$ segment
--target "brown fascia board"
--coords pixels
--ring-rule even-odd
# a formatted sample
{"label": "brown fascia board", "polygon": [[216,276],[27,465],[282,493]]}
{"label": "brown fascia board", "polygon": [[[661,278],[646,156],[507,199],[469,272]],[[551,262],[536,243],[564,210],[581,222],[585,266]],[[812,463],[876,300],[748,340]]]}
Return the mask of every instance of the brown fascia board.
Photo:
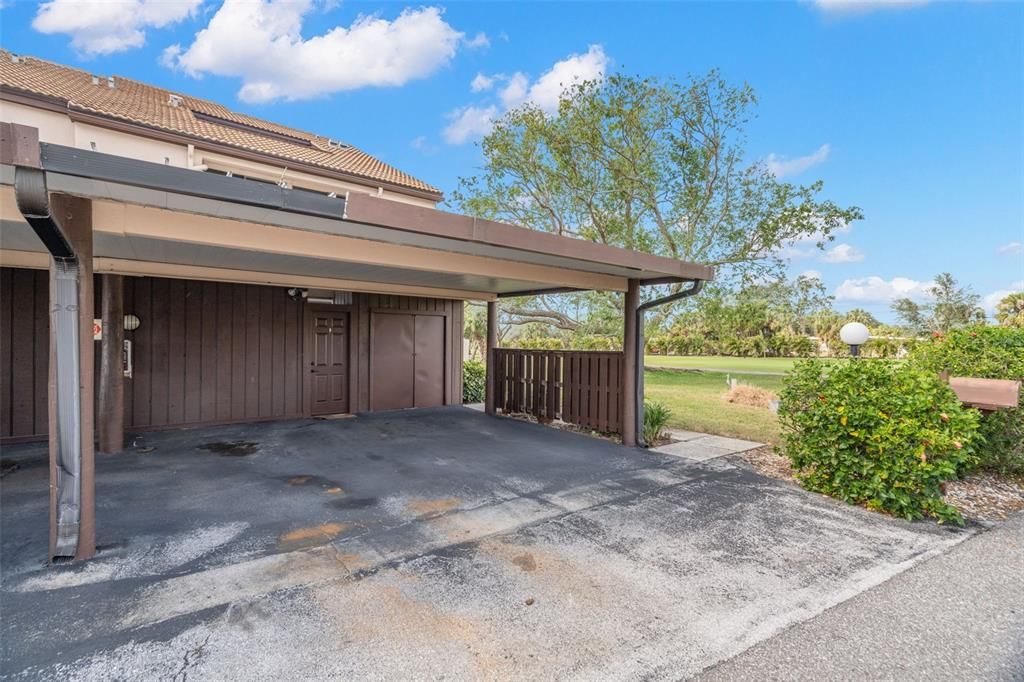
{"label": "brown fascia board", "polygon": [[367,195],[350,194],[346,199],[344,218],[349,221],[461,240],[629,268],[642,272],[657,273],[658,279],[675,281],[690,280],[713,280],[714,268],[707,266],[547,233],[507,224],[387,200]]}
{"label": "brown fascia board", "polygon": [[363,184],[373,188],[381,187],[386,190],[438,202],[444,198],[442,193],[425,191],[355,173],[340,171],[298,160],[254,151],[204,138],[107,115],[82,107],[78,107],[65,99],[26,91],[0,84],[0,100],[53,111],[68,115],[71,120],[153,139],[180,144],[192,144],[201,148],[242,159],[264,163],[287,164],[289,168],[305,171],[318,176]]}
{"label": "brown fascia board", "polygon": [[40,146],[38,140],[38,132],[35,128],[10,122],[0,122],[0,164],[36,168],[41,168]]}

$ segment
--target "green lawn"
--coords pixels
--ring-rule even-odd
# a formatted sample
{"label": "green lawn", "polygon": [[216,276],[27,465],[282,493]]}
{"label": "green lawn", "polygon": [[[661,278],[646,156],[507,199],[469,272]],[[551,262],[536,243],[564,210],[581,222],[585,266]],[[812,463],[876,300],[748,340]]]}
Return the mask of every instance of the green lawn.
{"label": "green lawn", "polygon": [[684,369],[694,369],[717,370],[729,372],[768,372],[782,374],[791,368],[797,358],[758,358],[719,356],[674,356],[646,355],[644,364],[649,367],[664,367]]}
{"label": "green lawn", "polygon": [[[779,429],[776,414],[766,409],[731,404],[722,399],[727,390],[726,373],[712,372],[689,372],[648,370],[645,374],[645,396],[647,400],[664,403],[672,412],[670,427],[772,443],[778,441]],[[759,386],[778,393],[782,386],[782,377],[773,375],[746,375],[731,371],[728,376],[748,384]],[[730,360],[743,360],[740,358],[726,358]]]}

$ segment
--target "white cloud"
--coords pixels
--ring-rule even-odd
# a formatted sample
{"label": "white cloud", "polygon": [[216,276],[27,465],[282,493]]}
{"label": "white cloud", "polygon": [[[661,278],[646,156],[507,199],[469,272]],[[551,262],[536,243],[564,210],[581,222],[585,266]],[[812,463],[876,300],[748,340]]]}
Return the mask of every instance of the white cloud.
{"label": "white cloud", "polygon": [[[777,251],[774,255],[784,259],[792,259],[797,260],[811,257],[820,252],[817,244],[825,241],[825,236],[820,230],[790,242]],[[832,231],[833,236],[845,235],[850,233],[852,226],[848,223]]]}
{"label": "white cloud", "polygon": [[437,153],[438,149],[437,145],[433,144],[425,135],[419,135],[410,142],[410,147],[428,156]]}
{"label": "white cloud", "polygon": [[163,50],[159,59],[159,63],[166,68],[175,68],[178,59],[182,51],[181,45],[173,44]]}
{"label": "white cloud", "polygon": [[821,11],[831,14],[852,14],[868,12],[881,9],[904,9],[916,6],[927,4],[930,0],[812,0],[813,4]]}
{"label": "white cloud", "polygon": [[821,272],[816,270],[811,269],[803,272],[798,275],[798,277],[802,277],[808,279],[814,279],[821,280],[822,276]]}
{"label": "white cloud", "polygon": [[830,153],[830,145],[826,143],[822,145],[814,152],[808,155],[791,159],[772,153],[765,158],[765,164],[770,172],[778,178],[801,174],[813,166],[823,163],[828,157]]}
{"label": "white cloud", "polygon": [[448,117],[451,121],[443,132],[444,140],[450,144],[462,144],[471,138],[485,135],[492,128],[494,119],[498,116],[498,110],[496,106],[492,105],[487,107],[466,106],[449,113]]}
{"label": "white cloud", "polygon": [[1014,255],[1024,253],[1024,244],[1017,241],[1012,241],[997,248],[997,253],[1004,255]]}
{"label": "white cloud", "polygon": [[305,38],[300,34],[304,17],[314,7],[311,0],[227,0],[188,48],[169,55],[176,66],[195,77],[208,73],[238,77],[244,81],[238,96],[247,102],[263,102],[277,99],[298,100],[370,86],[397,86],[428,76],[450,62],[463,35],[443,20],[441,8],[431,7],[403,11],[392,21],[373,15],[359,15],[349,27],[337,26],[320,35]]}
{"label": "white cloud", "polygon": [[490,40],[485,32],[479,32],[471,38],[465,40],[466,47],[473,49],[485,48],[490,46]]}
{"label": "white cloud", "polygon": [[837,287],[835,294],[837,300],[869,302],[881,302],[890,301],[900,298],[910,298],[914,300],[930,298],[934,282],[923,282],[903,277],[894,277],[889,281],[877,276],[870,276],[865,278],[847,279]]}
{"label": "white cloud", "polygon": [[[511,74],[477,75],[471,83],[471,91],[476,92],[491,90],[498,82],[503,83],[497,94],[500,104],[500,110],[497,104],[464,106],[449,112],[446,117],[452,121],[444,131],[444,138],[453,144],[461,144],[473,137],[486,136],[498,115],[528,102],[549,114],[556,113],[561,95],[574,85],[586,81],[601,80],[611,62],[601,45],[590,45],[586,53],[571,55],[557,62],[532,83],[526,73],[518,72]],[[482,114],[487,112],[486,123]]]}
{"label": "white cloud", "polygon": [[550,113],[557,111],[560,97],[567,90],[577,83],[602,79],[610,62],[601,45],[591,45],[586,53],[572,55],[564,60],[557,62],[530,87],[528,100],[544,111]]}
{"label": "white cloud", "polygon": [[72,48],[85,55],[105,55],[140,47],[145,43],[147,29],[164,27],[192,16],[203,0],[50,0],[39,5],[32,25],[35,30],[45,34],[66,34],[70,36]]}
{"label": "white cloud", "polygon": [[841,243],[828,250],[821,256],[820,261],[827,263],[843,263],[858,262],[864,259],[864,253],[852,245],[845,243]]}
{"label": "white cloud", "polygon": [[503,105],[506,110],[520,105],[525,102],[529,94],[529,80],[525,74],[518,72],[507,78],[507,84],[499,91],[499,96]]}
{"label": "white cloud", "polygon": [[479,92],[491,90],[495,83],[495,77],[485,75],[484,73],[478,73],[471,82],[470,87],[472,92]]}
{"label": "white cloud", "polygon": [[1024,292],[1024,279],[1011,284],[1009,288],[995,291],[983,297],[982,306],[987,313],[991,314],[995,312],[996,307],[1001,300],[1012,293]]}

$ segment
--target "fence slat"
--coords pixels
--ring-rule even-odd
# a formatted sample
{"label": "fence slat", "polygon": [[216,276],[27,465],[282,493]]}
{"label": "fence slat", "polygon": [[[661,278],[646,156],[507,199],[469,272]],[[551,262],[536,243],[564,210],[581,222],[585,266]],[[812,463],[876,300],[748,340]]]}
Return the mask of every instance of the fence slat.
{"label": "fence slat", "polygon": [[495,372],[494,383],[496,393],[495,404],[505,413],[531,414],[540,421],[559,420],[607,433],[621,432],[621,409],[627,397],[622,395],[622,373],[624,365],[621,352],[589,351],[548,351],[502,348],[494,351]]}

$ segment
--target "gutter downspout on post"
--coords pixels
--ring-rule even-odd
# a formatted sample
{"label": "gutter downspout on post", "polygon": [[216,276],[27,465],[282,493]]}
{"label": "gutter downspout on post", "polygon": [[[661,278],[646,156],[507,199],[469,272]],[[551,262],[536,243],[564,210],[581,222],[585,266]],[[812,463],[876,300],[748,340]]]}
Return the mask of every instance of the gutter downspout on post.
{"label": "gutter downspout on post", "polygon": [[639,306],[636,312],[637,340],[635,353],[636,371],[636,383],[634,400],[636,420],[635,424],[637,445],[642,447],[646,446],[643,433],[644,417],[644,360],[645,338],[644,316],[647,310],[669,303],[696,295],[703,289],[704,280],[694,280],[689,288],[667,296],[649,301]]}
{"label": "gutter downspout on post", "polygon": [[[83,381],[83,298],[92,296],[92,286],[82,287],[82,275],[91,276],[91,248],[83,255],[89,259],[85,272],[71,240],[51,209],[45,173],[41,166],[37,128],[4,122],[0,127],[0,161],[15,166],[15,196],[18,209],[51,255],[50,280],[50,392],[51,526],[50,559],[57,557],[89,558],[94,552],[92,424],[83,425],[84,418],[92,419],[91,396],[91,379]],[[91,369],[93,349],[90,344],[85,364]],[[88,238],[91,244],[91,216],[88,225],[75,227],[89,230]],[[90,403],[84,411],[83,386]]]}
{"label": "gutter downspout on post", "polygon": [[642,363],[637,363],[637,353],[638,341],[641,337],[636,327],[639,318],[637,314],[640,302],[640,280],[630,277],[623,300],[624,316],[622,390],[623,394],[622,409],[622,442],[626,447],[635,447],[640,439],[637,430],[636,403],[628,397],[637,391],[638,375],[642,375]]}
{"label": "gutter downspout on post", "polygon": [[496,359],[496,353],[494,352],[498,345],[498,320],[499,314],[498,301],[487,301],[485,357],[485,413],[492,415],[496,414]]}

